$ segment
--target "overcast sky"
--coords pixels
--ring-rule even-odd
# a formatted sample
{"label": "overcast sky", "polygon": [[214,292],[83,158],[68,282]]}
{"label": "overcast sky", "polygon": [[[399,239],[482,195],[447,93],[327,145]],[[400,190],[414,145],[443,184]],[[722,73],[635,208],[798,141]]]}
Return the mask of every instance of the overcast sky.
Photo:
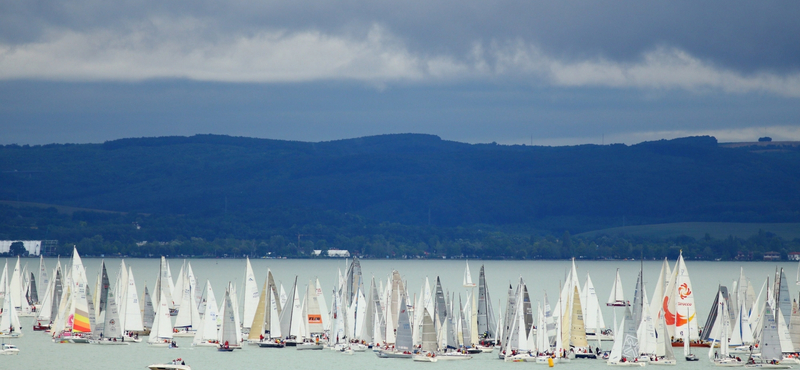
{"label": "overcast sky", "polygon": [[753,141],[766,134],[776,140],[800,140],[800,1],[612,1],[408,1],[352,0],[348,1],[74,0],[45,1],[4,0],[0,5],[0,144],[88,143],[131,137],[208,133],[308,141],[320,141],[387,133],[424,132],[455,141],[550,145],[621,142],[628,143],[693,135],[714,135],[721,141]]}

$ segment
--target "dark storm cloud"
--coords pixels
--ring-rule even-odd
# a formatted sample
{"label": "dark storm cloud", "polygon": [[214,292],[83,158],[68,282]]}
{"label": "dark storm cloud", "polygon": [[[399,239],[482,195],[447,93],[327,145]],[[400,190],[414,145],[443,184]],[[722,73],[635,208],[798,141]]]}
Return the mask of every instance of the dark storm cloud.
{"label": "dark storm cloud", "polygon": [[273,30],[296,32],[311,30],[344,37],[362,37],[377,23],[402,41],[411,52],[421,55],[445,55],[459,59],[470,52],[476,43],[503,43],[520,41],[534,45],[547,54],[564,61],[602,58],[617,62],[636,62],[645,53],[660,47],[679,49],[714,65],[746,74],[765,71],[782,74],[800,71],[800,21],[800,1],[739,1],[717,2],[680,1],[644,2],[638,1],[589,2],[583,1],[224,1],[57,1],[5,0],[0,8],[0,42],[13,45],[35,42],[54,30],[70,30],[89,33],[101,30],[127,28],[154,19],[178,20],[189,17],[199,20],[204,26],[200,31],[205,39],[221,39]]}

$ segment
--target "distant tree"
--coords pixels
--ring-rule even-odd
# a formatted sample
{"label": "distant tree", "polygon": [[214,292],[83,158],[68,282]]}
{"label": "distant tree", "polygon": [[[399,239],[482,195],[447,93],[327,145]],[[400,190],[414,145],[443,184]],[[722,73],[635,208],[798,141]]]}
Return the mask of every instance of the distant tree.
{"label": "distant tree", "polygon": [[562,258],[567,258],[574,257],[572,240],[569,231],[565,231],[562,239],[561,254]]}
{"label": "distant tree", "polygon": [[9,254],[12,256],[26,256],[29,254],[27,250],[24,246],[23,242],[17,241],[18,242],[13,242],[10,247]]}

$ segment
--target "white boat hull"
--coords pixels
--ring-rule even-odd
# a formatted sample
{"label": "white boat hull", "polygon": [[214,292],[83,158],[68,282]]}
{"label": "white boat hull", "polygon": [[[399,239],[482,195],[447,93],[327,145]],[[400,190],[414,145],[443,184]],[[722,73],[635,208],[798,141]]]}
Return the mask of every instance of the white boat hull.
{"label": "white boat hull", "polygon": [[416,355],[411,359],[416,362],[436,362],[439,360],[435,357],[431,357],[423,355]]}
{"label": "white boat hull", "polygon": [[633,367],[643,367],[647,365],[647,363],[643,362],[629,362],[631,361],[625,362],[616,362],[608,361],[607,364],[608,366],[612,366]]}
{"label": "white boat hull", "polygon": [[129,345],[132,343],[130,342],[117,341],[109,340],[90,340],[89,342],[90,344],[99,345]]}
{"label": "white boat hull", "polygon": [[409,353],[397,352],[381,350],[382,351],[380,351],[376,353],[378,357],[383,358],[401,358],[405,359],[412,358],[413,354]]}
{"label": "white boat hull", "polygon": [[439,354],[435,357],[440,361],[446,361],[465,360],[471,360],[472,356],[471,355],[461,354]]}
{"label": "white boat hull", "polygon": [[320,344],[309,344],[305,343],[303,344],[298,344],[296,347],[297,350],[322,350],[324,345]]}
{"label": "white boat hull", "polygon": [[164,364],[152,364],[147,367],[151,370],[191,370],[191,367],[188,365],[165,364]]}
{"label": "white boat hull", "polygon": [[650,360],[649,365],[654,366],[673,366],[677,364],[677,360],[668,360],[660,359],[657,361],[651,361]]}

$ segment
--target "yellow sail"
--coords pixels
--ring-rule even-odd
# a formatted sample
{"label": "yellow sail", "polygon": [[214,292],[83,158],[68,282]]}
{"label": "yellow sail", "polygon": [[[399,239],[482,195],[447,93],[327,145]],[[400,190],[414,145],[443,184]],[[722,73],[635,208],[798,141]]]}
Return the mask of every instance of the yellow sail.
{"label": "yellow sail", "polygon": [[259,340],[264,332],[264,328],[266,307],[267,297],[266,299],[267,287],[267,279],[265,279],[264,285],[260,295],[258,304],[255,312],[253,321],[251,325],[250,331],[248,335],[248,340],[254,341]]}
{"label": "yellow sail", "polygon": [[586,348],[588,345],[582,311],[582,309],[577,286],[574,289],[571,317],[570,344],[573,346]]}

